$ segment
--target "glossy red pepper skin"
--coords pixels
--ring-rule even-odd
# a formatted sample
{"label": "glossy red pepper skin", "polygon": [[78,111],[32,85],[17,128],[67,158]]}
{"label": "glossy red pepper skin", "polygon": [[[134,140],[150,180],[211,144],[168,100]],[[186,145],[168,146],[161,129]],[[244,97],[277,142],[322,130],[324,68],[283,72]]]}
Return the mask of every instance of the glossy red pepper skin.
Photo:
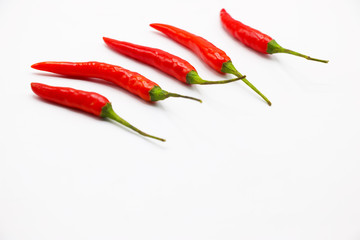
{"label": "glossy red pepper skin", "polygon": [[191,71],[196,71],[194,67],[189,63],[181,58],[159,49],[153,48],[148,47],[134,44],[104,37],[103,39],[108,46],[120,53],[152,66],[155,67],[168,74],[185,83],[187,83],[187,74]]}
{"label": "glossy red pepper skin", "polygon": [[140,74],[115,65],[98,62],[42,62],[31,65],[31,67],[35,69],[59,74],[76,77],[99,78],[113,83],[142,98],[147,101],[155,101],[162,100],[168,97],[183,97],[193,99],[201,102],[201,100],[172,93],[163,90],[155,83]]}
{"label": "glossy red pepper skin", "polygon": [[65,87],[59,87],[51,86],[39,83],[31,83],[31,87],[34,93],[40,97],[52,102],[68,107],[78,109],[92,114],[99,117],[112,119],[144,136],[153,138],[161,141],[165,141],[165,139],[159,138],[148,134],[138,129],[120,117],[115,113],[109,100],[105,97],[97,93],[93,92],[89,92],[71,88]]}
{"label": "glossy red pepper skin", "polygon": [[97,93],[93,92],[88,92],[71,88],[63,87],[56,87],[43,84],[39,83],[31,83],[31,87],[34,93],[39,96],[45,99],[58,104],[73,108],[79,109],[86,112],[93,114],[100,117],[101,115],[102,109],[106,104],[110,103],[107,98]]}
{"label": "glossy red pepper skin", "polygon": [[108,46],[114,50],[122,54],[152,66],[174,77],[180,81],[189,84],[200,84],[204,85],[217,84],[223,84],[232,82],[240,80],[240,78],[231,79],[216,81],[210,81],[202,79],[199,75],[194,67],[190,63],[183,59],[160,49],[143,46],[131,43],[103,37],[103,39]]}
{"label": "glossy red pepper skin", "polygon": [[227,13],[225,9],[222,9],[220,12],[221,21],[224,27],[230,34],[241,42],[245,45],[261,53],[266,54],[282,53],[286,53],[305,58],[305,59],[310,60],[326,63],[328,63],[328,60],[323,60],[310,57],[305,55],[282,47],[271,37],[255,29],[248,26],[233,18]]}
{"label": "glossy red pepper skin", "polygon": [[197,54],[200,58],[214,69],[220,73],[224,73],[222,70],[224,62],[225,63],[231,60],[230,59],[223,50],[220,49],[205,39],[201,37],[170,25],[154,23],[149,25],[159,31],[163,33],[172,39],[183,45],[191,50]]}
{"label": "glossy red pepper skin", "polygon": [[222,9],[220,13],[221,20],[224,27],[228,32],[247,46],[255,50],[268,55],[267,48],[268,44],[272,39],[271,37],[238,21],[234,19],[227,13],[225,9]]}
{"label": "glossy red pepper skin", "polygon": [[214,69],[220,73],[229,73],[234,75],[238,77],[265,100],[270,107],[272,103],[253,85],[235,68],[230,58],[226,54],[226,53],[205,39],[201,37],[170,25],[155,23],[157,24],[150,24],[150,26],[163,33],[172,39],[188,48],[198,55],[201,59]]}
{"label": "glossy red pepper skin", "polygon": [[151,101],[149,93],[153,87],[158,85],[150,80],[139,74],[135,72],[130,71],[119,66],[98,62],[41,62],[30,66],[35,69],[50,72],[69,76],[80,77],[99,78],[104,80],[109,81],[121,87],[134,94],[139,96],[143,99],[147,101]]}

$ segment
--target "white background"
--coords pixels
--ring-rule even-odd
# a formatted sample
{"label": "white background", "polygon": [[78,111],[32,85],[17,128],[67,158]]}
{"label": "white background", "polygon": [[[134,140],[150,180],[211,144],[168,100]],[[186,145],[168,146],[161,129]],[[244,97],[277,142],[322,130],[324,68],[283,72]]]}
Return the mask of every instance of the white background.
{"label": "white background", "polygon": [[[116,0],[92,1],[0,0],[1,123],[0,128],[0,240],[35,239],[173,239],[277,239],[332,239],[351,240],[360,239],[360,113],[359,49],[360,5],[359,0],[323,1],[306,0],[298,1],[275,0],[265,1],[226,0],[176,1],[157,0],[145,1],[122,1]],[[201,35],[226,52],[240,71],[273,102],[270,108],[242,82],[219,86],[187,86],[161,72],[111,51],[102,41],[103,36],[163,49],[188,60],[204,79],[215,80],[225,78],[208,67],[191,52],[160,34],[147,25],[154,22],[167,23]],[[167,99],[152,105],[112,85],[60,77],[30,69],[31,63],[50,61],[100,61],[119,65],[140,73],[156,82],[165,90],[202,98],[203,104],[183,99]],[[30,81],[97,92],[111,100],[117,113],[144,131],[167,139],[166,143],[144,138],[117,124],[40,100],[30,90]],[[246,48],[228,35],[220,25],[219,10],[224,7],[235,18],[272,36],[282,46],[319,58],[330,59],[329,65],[283,54],[264,56]]]}

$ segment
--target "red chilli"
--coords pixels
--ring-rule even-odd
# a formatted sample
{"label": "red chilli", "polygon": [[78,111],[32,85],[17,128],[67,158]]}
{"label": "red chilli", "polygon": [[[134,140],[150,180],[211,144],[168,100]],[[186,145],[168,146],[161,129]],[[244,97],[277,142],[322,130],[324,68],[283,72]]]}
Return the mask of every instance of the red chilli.
{"label": "red chilli", "polygon": [[188,48],[195,53],[206,63],[215,70],[221,73],[229,73],[234,75],[240,78],[246,84],[258,94],[271,106],[271,102],[253,85],[235,68],[230,58],[226,54],[226,53],[205,39],[201,37],[170,25],[155,23],[157,24],[150,24],[150,26],[163,33],[172,39],[179,43]]}
{"label": "red chilli", "polygon": [[42,62],[31,65],[31,67],[35,69],[69,76],[76,77],[96,78],[111,82],[136,95],[147,101],[156,101],[165,99],[169,97],[179,97],[186,98],[202,102],[200,99],[169,92],[162,89],[155,83],[138,73],[130,71],[122,67],[105,63],[95,62]]}
{"label": "red chilli", "polygon": [[273,39],[269,36],[234,19],[223,9],[222,9],[220,13],[220,17],[223,25],[226,30],[234,37],[247,46],[257,51],[265,54],[284,53],[291,54],[297,56],[302,57],[306,59],[326,63],[330,62],[327,60],[323,60],[310,57],[305,55],[282,47]]}
{"label": "red chilli", "polygon": [[165,141],[165,139],[159,138],[148,134],[144,132],[133,126],[129,123],[117,115],[114,111],[111,104],[107,98],[97,93],[93,92],[88,92],[71,88],[63,87],[56,87],[43,84],[39,83],[31,83],[31,87],[34,93],[40,97],[52,102],[65,106],[81,110],[102,118],[108,118],[113,120],[127,127],[144,136],[156,139],[161,141]]}
{"label": "red chilli", "polygon": [[174,77],[180,81],[189,84],[200,84],[204,85],[215,84],[221,84],[228,83],[240,80],[240,78],[231,79],[227,80],[215,81],[210,81],[202,79],[198,74],[196,70],[190,63],[183,59],[160,49],[154,48],[138,45],[131,43],[117,40],[109,38],[103,37],[103,39],[108,46],[114,50],[122,54],[154,67]]}

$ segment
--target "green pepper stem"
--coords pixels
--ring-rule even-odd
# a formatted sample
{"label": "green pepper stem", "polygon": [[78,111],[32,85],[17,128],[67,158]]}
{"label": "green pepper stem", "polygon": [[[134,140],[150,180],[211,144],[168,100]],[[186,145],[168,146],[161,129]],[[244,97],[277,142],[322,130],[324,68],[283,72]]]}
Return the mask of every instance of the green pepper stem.
{"label": "green pepper stem", "polygon": [[[238,78],[224,80],[212,81],[202,79],[195,70],[193,70],[189,72],[186,77],[186,82],[189,84],[196,84],[205,85],[220,84],[224,84],[240,80],[242,78],[240,77],[236,77]],[[245,78],[245,76],[241,77],[244,78]]]}
{"label": "green pepper stem", "polygon": [[199,81],[195,83],[191,83],[193,84],[206,85],[221,84],[224,84],[240,80],[246,77],[247,76],[242,76],[244,77],[239,77],[231,79],[223,80],[213,81],[205,80]]}
{"label": "green pepper stem", "polygon": [[[269,106],[273,105],[272,104],[267,98],[267,97],[260,92],[256,87],[245,78],[242,78],[242,81],[252,89],[266,101]],[[238,72],[238,75],[235,76],[242,77],[242,74]]]}
{"label": "green pepper stem", "polygon": [[200,99],[188,96],[186,96],[174,93],[168,92],[166,92],[166,98],[169,97],[178,97],[185,98],[197,101],[201,103],[202,103],[202,99],[201,101]]}
{"label": "green pepper stem", "polygon": [[324,60],[313,58],[309,56],[281,47],[274,39],[270,41],[267,46],[267,53],[271,54],[278,53],[285,53],[301,57],[306,58],[304,59],[315,61],[324,63],[328,63],[330,61],[328,60]]}
{"label": "green pepper stem", "polygon": [[290,54],[301,57],[306,58],[304,59],[315,61],[324,63],[328,63],[330,61],[328,60],[324,60],[313,58],[309,56],[287,49],[283,48],[283,49],[278,52],[281,53],[285,53]]}
{"label": "green pepper stem", "polygon": [[151,101],[156,101],[163,100],[169,97],[180,97],[189,99],[194,100],[201,102],[202,102],[202,100],[195,98],[187,96],[179,95],[181,94],[171,93],[166,91],[162,89],[158,86],[154,86],[149,92],[150,97]]}
{"label": "green pepper stem", "polygon": [[267,98],[266,96],[261,93],[258,89],[245,78],[246,77],[239,72],[238,72],[232,63],[230,59],[229,61],[224,63],[222,67],[221,71],[225,73],[229,73],[234,75],[241,79],[242,81],[252,89],[266,101],[269,106],[273,105],[272,104]]}
{"label": "green pepper stem", "polygon": [[104,118],[108,118],[113,120],[129,128],[143,136],[148,137],[165,142],[166,140],[162,138],[157,137],[146,133],[142,131],[135,127],[119,116],[115,113],[112,107],[111,103],[107,103],[102,109],[101,115],[100,116]]}

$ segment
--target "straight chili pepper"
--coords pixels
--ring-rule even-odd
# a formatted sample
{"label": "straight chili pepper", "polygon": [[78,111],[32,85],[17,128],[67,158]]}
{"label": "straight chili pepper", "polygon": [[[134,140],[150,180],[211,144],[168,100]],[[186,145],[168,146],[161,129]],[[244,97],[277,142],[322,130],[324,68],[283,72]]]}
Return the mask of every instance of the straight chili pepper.
{"label": "straight chili pepper", "polygon": [[208,41],[206,39],[170,25],[162,24],[154,23],[156,24],[150,24],[150,26],[163,33],[172,39],[183,45],[188,48],[194,52],[205,62],[214,69],[220,73],[229,73],[234,75],[240,78],[246,84],[258,94],[271,106],[271,102],[253,85],[235,68],[231,60],[226,54],[225,52],[218,48]]}
{"label": "straight chili pepper", "polygon": [[240,78],[230,79],[229,80],[213,81],[203,80],[198,74],[195,68],[187,61],[179,57],[169,53],[160,49],[154,48],[138,45],[131,43],[117,40],[109,38],[103,37],[103,39],[107,45],[116,51],[127,56],[152,66],[174,77],[180,81],[190,84],[200,84],[204,85],[215,84],[221,84],[228,83],[240,80]]}
{"label": "straight chili pepper", "polygon": [[54,102],[58,104],[77,109],[87,112],[102,118],[108,118],[113,120],[131,129],[144,136],[156,139],[161,141],[165,141],[165,139],[159,138],[148,134],[140,130],[129,123],[117,115],[114,111],[111,104],[107,98],[97,93],[93,92],[88,92],[71,88],[63,87],[56,87],[43,84],[39,83],[31,83],[31,87],[34,93],[43,98],[49,101]]}
{"label": "straight chili pepper", "polygon": [[323,60],[314,58],[282,47],[273,39],[269,36],[234,19],[227,13],[225,9],[222,9],[220,13],[220,17],[223,25],[226,30],[233,36],[241,42],[247,46],[257,51],[265,54],[284,53],[291,54],[297,56],[302,57],[306,59],[326,63],[330,62],[327,60]]}
{"label": "straight chili pepper", "polygon": [[97,62],[41,62],[32,65],[31,67],[35,69],[69,76],[78,77],[99,78],[113,83],[123,88],[147,101],[156,101],[165,99],[169,97],[179,97],[186,98],[202,102],[200,99],[168,92],[162,89],[155,83],[138,73],[130,71],[119,66]]}

